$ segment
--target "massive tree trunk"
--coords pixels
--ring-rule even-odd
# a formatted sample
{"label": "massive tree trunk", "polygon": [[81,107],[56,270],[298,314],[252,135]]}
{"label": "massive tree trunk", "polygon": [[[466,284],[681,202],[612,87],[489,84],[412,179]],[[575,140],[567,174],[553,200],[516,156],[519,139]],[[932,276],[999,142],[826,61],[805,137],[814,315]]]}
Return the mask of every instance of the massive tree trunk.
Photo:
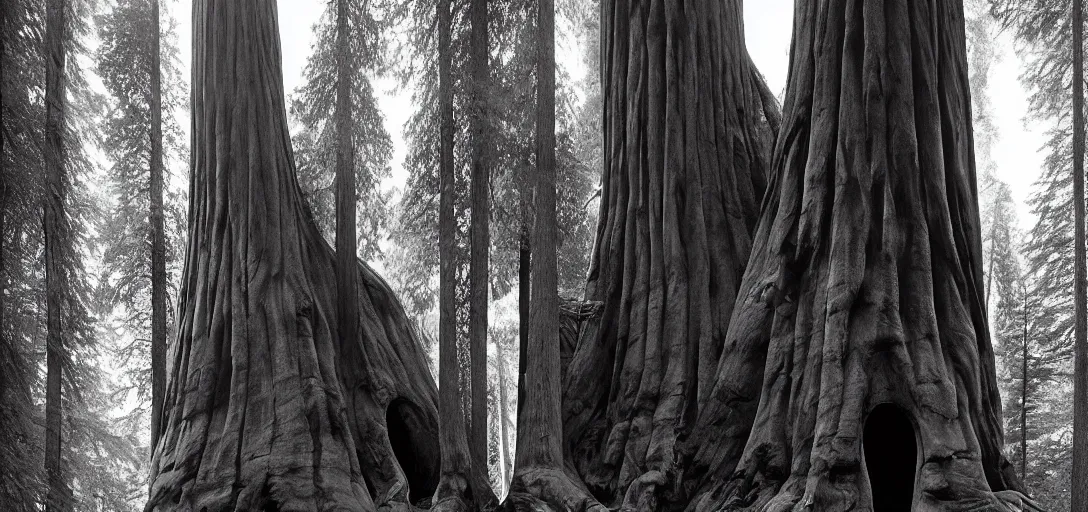
{"label": "massive tree trunk", "polygon": [[1074,414],[1073,464],[1071,492],[1071,510],[1088,510],[1088,274],[1086,248],[1088,241],[1085,224],[1085,180],[1084,161],[1085,157],[1084,30],[1083,0],[1073,0],[1072,18],[1073,28],[1073,196],[1075,214],[1074,245],[1074,305],[1075,312]]}
{"label": "massive tree trunk", "polygon": [[45,177],[42,195],[47,323],[46,349],[45,458],[44,462],[47,488],[45,510],[49,512],[71,510],[72,502],[62,464],[62,376],[67,348],[64,329],[64,294],[65,279],[64,244],[69,242],[68,223],[64,207],[67,193],[66,149],[64,145],[64,133],[66,125],[66,38],[69,34],[67,16],[69,7],[64,0],[48,0],[46,7],[45,57],[46,73],[45,96],[46,112],[44,136],[44,163]]}
{"label": "massive tree trunk", "polygon": [[655,510],[682,503],[686,469],[678,464],[677,443],[685,435],[697,440],[713,432],[692,432],[691,425],[710,388],[736,294],[749,253],[767,173],[777,107],[746,54],[740,1],[671,3],[642,0],[604,0],[601,9],[601,76],[604,99],[604,172],[598,228],[585,299],[603,304],[598,326],[585,330],[570,360],[564,391],[564,427],[569,459],[592,493],[606,505]]}
{"label": "massive tree trunk", "polygon": [[151,292],[152,314],[151,349],[152,391],[151,430],[151,447],[156,446],[159,436],[165,388],[167,320],[167,299],[166,253],[164,229],[163,192],[164,187],[160,50],[161,28],[159,10],[159,0],[151,0],[151,47],[150,92],[149,105],[151,117],[150,135],[151,149],[150,156],[149,217],[151,240]]}
{"label": "massive tree trunk", "polygon": [[784,120],[773,158],[775,177],[768,193],[713,388],[695,428],[718,428],[722,434],[693,446],[696,473],[704,475],[689,509],[811,510],[1003,510],[1004,499],[1019,500],[1019,481],[1004,455],[999,398],[984,303],[981,247],[962,6],[958,1],[879,2],[838,0],[823,2],[797,2]]}
{"label": "massive tree trunk", "polygon": [[490,182],[488,116],[489,71],[488,4],[487,0],[472,0],[470,4],[472,91],[473,106],[470,119],[472,136],[471,155],[471,206],[470,245],[471,249],[469,323],[471,390],[471,420],[470,451],[476,467],[487,468],[487,352],[489,265],[490,235],[489,230],[490,205],[489,196]]}
{"label": "massive tree trunk", "polygon": [[287,130],[275,2],[271,0],[197,0],[193,11],[192,138],[189,239],[181,291],[178,335],[171,348],[161,435],[153,456],[148,510],[363,509],[407,506],[409,499],[425,498],[435,491],[438,473],[436,389],[427,369],[426,357],[406,315],[387,284],[366,265],[356,261],[360,334],[344,340],[338,331],[336,257],[307,212],[297,181]]}
{"label": "massive tree trunk", "polygon": [[456,277],[454,190],[455,185],[453,100],[451,71],[453,50],[451,44],[452,22],[450,0],[437,0],[437,18],[439,57],[440,144],[440,189],[439,222],[440,287],[439,308],[439,371],[441,398],[440,404],[441,466],[442,478],[434,497],[435,509],[451,511],[492,508],[497,501],[486,477],[486,464],[479,466],[470,454],[466,432],[457,353],[456,301],[455,293]]}

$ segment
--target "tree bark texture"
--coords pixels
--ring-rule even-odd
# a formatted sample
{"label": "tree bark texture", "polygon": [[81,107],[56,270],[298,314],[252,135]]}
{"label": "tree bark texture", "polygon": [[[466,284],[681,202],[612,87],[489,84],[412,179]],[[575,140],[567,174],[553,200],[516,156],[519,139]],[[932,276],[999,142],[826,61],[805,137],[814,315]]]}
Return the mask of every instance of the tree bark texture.
{"label": "tree bark texture", "polygon": [[149,217],[151,240],[151,292],[152,314],[151,349],[152,382],[151,447],[155,446],[159,437],[165,388],[167,321],[167,299],[166,253],[163,202],[164,179],[163,172],[163,153],[160,38],[161,28],[159,10],[159,0],[151,0],[151,47],[150,92],[149,105],[151,117],[150,133],[151,147],[150,158]]}
{"label": "tree bark texture", "polygon": [[46,4],[45,62],[46,68],[45,100],[46,112],[44,136],[44,157],[45,183],[42,192],[46,301],[46,349],[45,452],[46,493],[45,510],[49,512],[72,510],[72,501],[62,464],[62,425],[63,417],[62,374],[65,365],[66,343],[63,317],[65,294],[65,272],[63,244],[68,243],[68,221],[64,207],[67,191],[66,149],[63,141],[66,122],[66,58],[65,41],[68,34],[67,16],[69,7],[64,0],[49,0]]}
{"label": "tree bark texture", "polygon": [[1074,418],[1073,461],[1070,510],[1088,510],[1088,274],[1086,248],[1088,241],[1085,224],[1085,181],[1084,160],[1085,156],[1084,79],[1084,14],[1083,0],[1072,0],[1073,47],[1073,198],[1075,215],[1074,222],[1074,312],[1075,316],[1074,333]]}
{"label": "tree bark texture", "polygon": [[347,0],[336,0],[336,45],[337,71],[335,123],[337,132],[335,184],[336,229],[335,246],[337,285],[338,328],[342,345],[359,336],[359,317],[354,313],[357,309],[358,281],[354,278],[358,264],[356,219],[357,199],[355,176],[354,151],[352,140],[352,94],[349,37],[349,8]]}
{"label": "tree bark texture", "polygon": [[461,510],[489,508],[497,502],[485,473],[487,465],[477,466],[470,453],[465,423],[459,373],[460,367],[457,354],[455,237],[456,233],[454,202],[455,175],[454,170],[454,130],[452,80],[452,54],[451,39],[452,21],[450,0],[437,0],[437,21],[439,47],[440,163],[439,247],[440,254],[439,341],[440,416],[441,480],[434,498],[434,509],[439,510]]}
{"label": "tree bark texture", "polygon": [[470,128],[472,135],[471,158],[470,281],[469,327],[471,390],[470,452],[476,467],[487,468],[487,352],[490,238],[489,226],[490,208],[490,179],[488,117],[489,69],[488,0],[472,0],[470,4],[472,79],[473,107],[471,111]]}
{"label": "tree bark texture", "polygon": [[680,486],[686,470],[678,464],[678,441],[683,437],[701,435],[691,431],[692,423],[712,384],[741,277],[746,266],[765,183],[775,128],[768,121],[778,109],[745,50],[741,1],[675,3],[645,0],[604,0],[601,4],[601,76],[604,99],[604,171],[598,228],[585,299],[602,303],[599,324],[584,330],[570,361],[564,386],[564,429],[571,464],[595,496],[610,507],[656,510],[683,502]]}
{"label": "tree bark texture", "polygon": [[388,285],[366,265],[356,262],[355,278],[360,284],[355,313],[362,329],[354,339],[344,339],[338,331],[336,258],[308,213],[296,179],[286,120],[276,8],[274,0],[197,0],[193,7],[192,139],[189,240],[181,291],[178,336],[171,347],[161,434],[152,459],[149,510],[362,510],[407,508],[409,500],[429,496],[437,485],[439,464],[436,389],[416,333]]}
{"label": "tree bark texture", "polygon": [[[750,261],[739,292],[714,386],[695,428],[719,429],[720,435],[702,439],[692,448],[697,488],[689,510],[871,510],[879,496],[863,452],[891,446],[916,447],[918,461],[905,480],[913,510],[1006,510],[1006,500],[1018,501],[1019,480],[1004,455],[1000,404],[984,303],[981,246],[962,5],[959,1],[878,2],[840,0],[823,2],[797,2],[784,119],[773,157],[774,180],[766,197]],[[869,413],[884,403],[901,412],[911,436],[864,439]]]}
{"label": "tree bark texture", "polygon": [[565,472],[561,407],[558,276],[555,148],[555,106],[554,1],[540,0],[538,4],[536,46],[537,56],[536,175],[533,199],[533,213],[530,304],[526,360],[532,363],[521,367],[524,374],[524,404],[519,404],[519,410],[514,473],[506,505],[513,510],[581,510],[599,507],[585,490]]}

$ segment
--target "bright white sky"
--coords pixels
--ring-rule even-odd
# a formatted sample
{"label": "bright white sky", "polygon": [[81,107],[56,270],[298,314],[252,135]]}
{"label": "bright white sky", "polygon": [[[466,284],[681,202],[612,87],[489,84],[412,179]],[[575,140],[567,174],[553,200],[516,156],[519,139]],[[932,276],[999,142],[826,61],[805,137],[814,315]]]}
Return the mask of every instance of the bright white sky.
{"label": "bright white sky", "polygon": [[[1013,44],[1008,34],[1002,34],[998,41],[998,60],[992,70],[990,92],[999,139],[994,147],[993,159],[997,164],[998,177],[1010,185],[1018,205],[1021,229],[1027,229],[1033,221],[1025,204],[1042,164],[1042,157],[1038,151],[1044,141],[1044,127],[1025,123],[1027,112],[1027,94],[1018,79],[1022,63],[1013,50]],[[745,3],[745,30],[748,49],[754,61],[766,78],[771,89],[782,98],[788,70],[788,57],[792,28],[793,0],[751,0]],[[286,0],[279,2],[279,16],[285,90],[290,94],[301,83],[303,68],[310,53],[314,27],[325,5],[323,0]],[[379,106],[385,114],[387,130],[393,138],[395,149],[392,178],[382,185],[387,188],[401,188],[407,175],[402,166],[405,150],[402,128],[413,111],[410,90],[397,88],[392,79],[382,79],[377,84]],[[169,3],[178,25],[182,69],[189,70],[191,51],[191,1],[182,0]],[[585,72],[578,49],[571,43],[561,40],[557,44],[557,59],[576,81]],[[188,123],[183,121],[184,128],[188,130]]]}

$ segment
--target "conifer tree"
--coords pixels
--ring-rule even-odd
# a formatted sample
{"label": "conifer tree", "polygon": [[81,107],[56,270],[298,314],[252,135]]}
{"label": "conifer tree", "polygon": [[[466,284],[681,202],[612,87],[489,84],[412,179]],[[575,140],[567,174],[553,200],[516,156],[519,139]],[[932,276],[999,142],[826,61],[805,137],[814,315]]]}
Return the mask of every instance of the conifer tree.
{"label": "conifer tree", "polygon": [[[298,178],[309,208],[326,239],[333,243],[336,230],[335,189],[338,148],[346,143],[350,146],[350,165],[354,174],[354,190],[357,197],[357,255],[365,261],[379,260],[383,255],[379,243],[387,234],[390,217],[390,193],[382,191],[381,182],[391,174],[392,142],[385,128],[383,115],[378,107],[373,79],[388,69],[386,58],[388,42],[385,32],[389,24],[376,13],[387,12],[391,8],[381,2],[348,2],[341,7],[340,1],[330,1],[315,27],[315,42],[303,72],[304,82],[291,96],[290,112],[300,124],[300,130],[292,130],[292,142],[298,166]],[[340,139],[335,106],[339,96],[344,96],[348,129],[344,141]],[[338,95],[338,78],[341,68],[346,82],[346,94]],[[338,39],[338,25],[343,20],[345,40]]]}
{"label": "conifer tree", "polygon": [[117,307],[121,323],[130,336],[120,344],[118,356],[126,363],[126,378],[140,396],[151,400],[151,445],[156,441],[165,383],[165,354],[167,338],[173,327],[172,308],[177,291],[176,280],[180,270],[178,252],[184,224],[181,193],[168,185],[173,174],[168,172],[187,157],[176,113],[181,107],[181,75],[172,18],[160,18],[159,0],[120,0],[97,19],[100,41],[97,56],[97,69],[109,95],[109,108],[103,123],[103,149],[111,164],[107,170],[108,190],[111,204],[100,227],[103,247],[100,295],[107,316]]}

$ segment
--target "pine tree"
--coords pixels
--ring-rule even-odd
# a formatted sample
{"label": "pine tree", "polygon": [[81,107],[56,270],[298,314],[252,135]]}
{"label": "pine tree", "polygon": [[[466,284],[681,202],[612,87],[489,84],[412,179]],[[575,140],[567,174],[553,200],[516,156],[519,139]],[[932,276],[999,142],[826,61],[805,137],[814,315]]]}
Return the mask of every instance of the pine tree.
{"label": "pine tree", "polygon": [[[1050,126],[1043,149],[1045,155],[1041,175],[1028,202],[1037,221],[1029,232],[1025,249],[1026,272],[1033,276],[1033,293],[1044,301],[1043,309],[1055,315],[1042,328],[1049,350],[1062,356],[1062,373],[1075,374],[1075,296],[1077,269],[1084,267],[1084,255],[1077,255],[1075,226],[1076,212],[1084,207],[1075,200],[1075,170],[1074,117],[1083,118],[1085,106],[1076,106],[1070,85],[1081,66],[1075,66],[1074,24],[1083,29],[1084,20],[1075,23],[1070,0],[1034,0],[1028,1],[994,0],[991,10],[1005,29],[1010,31],[1019,43],[1018,51],[1026,62],[1021,79],[1030,92],[1029,107],[1031,117]],[[1053,414],[1065,416],[1054,421],[1050,436],[1058,441],[1057,446],[1048,452],[1058,455],[1051,463],[1042,463],[1046,476],[1036,481],[1052,483],[1064,478],[1069,458],[1059,454],[1074,451],[1071,437],[1062,433],[1063,428],[1074,421],[1073,410],[1057,408]],[[1056,387],[1050,401],[1055,404],[1078,403],[1072,383],[1067,380]],[[1070,490],[1070,496],[1079,494]]]}
{"label": "pine tree", "polygon": [[5,471],[0,471],[0,503],[15,504],[17,510],[33,510],[43,488],[42,450],[40,432],[35,422],[34,390],[38,381],[36,353],[39,349],[35,333],[38,321],[37,308],[40,287],[36,257],[39,245],[40,215],[37,209],[39,195],[37,185],[41,171],[41,123],[45,113],[40,99],[30,86],[39,82],[44,65],[40,52],[42,12],[40,2],[29,0],[13,0],[0,3],[0,99],[0,202],[0,460],[4,461]]}
{"label": "pine tree", "polygon": [[[338,15],[339,1],[330,1],[314,29],[316,38],[304,71],[304,83],[292,94],[290,109],[292,116],[301,125],[299,130],[293,130],[292,141],[298,168],[298,178],[309,208],[326,239],[333,243],[336,230],[334,206],[335,175],[340,144],[334,106],[338,97],[338,73],[342,66],[347,84],[346,101],[349,107],[349,138],[358,209],[357,218],[358,256],[366,261],[382,259],[379,241],[386,236],[390,217],[390,194],[381,190],[381,182],[391,174],[392,142],[384,127],[384,118],[378,106],[372,79],[387,70],[386,53],[389,44],[384,34],[389,22],[375,15],[390,8],[381,2],[346,2],[344,15]],[[338,24],[342,19],[346,35],[343,52],[339,47]]]}
{"label": "pine tree", "polygon": [[182,237],[184,222],[181,193],[167,186],[172,176],[168,169],[183,161],[186,152],[175,112],[181,108],[181,75],[172,20],[159,18],[158,0],[120,0],[97,19],[100,41],[96,65],[110,98],[109,110],[103,124],[103,149],[111,164],[107,172],[108,192],[112,203],[99,230],[103,245],[100,297],[108,317],[116,307],[120,323],[129,335],[119,340],[118,355],[125,364],[125,378],[143,402],[150,397],[151,446],[155,443],[165,384],[165,349],[168,333],[173,331],[173,305],[179,272],[178,240]]}

